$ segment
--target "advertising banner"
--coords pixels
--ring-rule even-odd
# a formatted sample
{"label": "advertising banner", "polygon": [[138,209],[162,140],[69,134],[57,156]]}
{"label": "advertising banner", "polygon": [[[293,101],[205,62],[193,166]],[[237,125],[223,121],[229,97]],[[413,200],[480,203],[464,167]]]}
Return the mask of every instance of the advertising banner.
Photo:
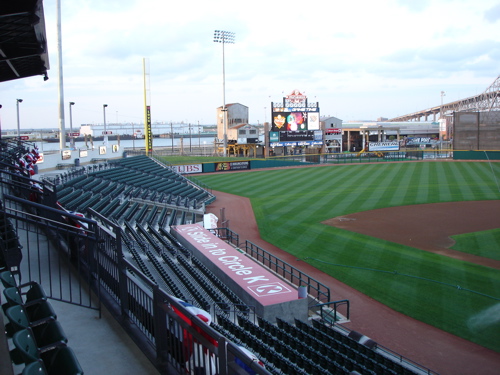
{"label": "advertising banner", "polygon": [[71,158],[71,150],[64,150],[61,152],[62,160],[67,160]]}
{"label": "advertising banner", "polygon": [[399,151],[399,142],[395,141],[396,142],[369,142],[368,145],[368,151]]}
{"label": "advertising banner", "polygon": [[250,162],[248,161],[242,161],[238,162],[223,162],[215,163],[215,171],[220,171],[239,170],[245,170],[250,169]]}
{"label": "advertising banner", "polygon": [[176,172],[182,174],[190,174],[199,173],[203,172],[202,164],[192,164],[188,165],[176,165],[172,166],[172,169]]}
{"label": "advertising banner", "polygon": [[427,145],[437,141],[431,139],[430,137],[408,137],[406,140],[406,144],[407,146],[418,145]]}
{"label": "advertising banner", "polygon": [[314,139],[314,131],[282,131],[284,132],[279,132],[279,141],[283,142],[292,141],[306,141]]}
{"label": "advertising banner", "polygon": [[279,142],[279,132],[269,132],[269,138],[270,142]]}
{"label": "advertising banner", "polygon": [[153,145],[153,137],[151,123],[151,110],[150,106],[146,106],[146,121],[144,125],[145,127],[145,132],[146,138],[145,142],[146,148],[146,152],[148,155],[151,151],[152,153]]}

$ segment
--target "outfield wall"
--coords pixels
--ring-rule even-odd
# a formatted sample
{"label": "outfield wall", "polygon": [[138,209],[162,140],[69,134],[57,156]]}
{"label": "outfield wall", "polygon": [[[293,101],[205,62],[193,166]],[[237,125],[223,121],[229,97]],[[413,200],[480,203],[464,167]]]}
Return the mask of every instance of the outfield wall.
{"label": "outfield wall", "polygon": [[308,317],[308,298],[299,298],[298,289],[275,275],[270,271],[210,232],[198,224],[171,226],[171,232],[181,244],[190,250],[214,273],[249,306],[254,306],[256,314],[274,323],[277,317],[291,323],[296,319],[306,321]]}
{"label": "outfield wall", "polygon": [[454,151],[453,154],[453,159],[456,160],[500,160],[500,151]]}

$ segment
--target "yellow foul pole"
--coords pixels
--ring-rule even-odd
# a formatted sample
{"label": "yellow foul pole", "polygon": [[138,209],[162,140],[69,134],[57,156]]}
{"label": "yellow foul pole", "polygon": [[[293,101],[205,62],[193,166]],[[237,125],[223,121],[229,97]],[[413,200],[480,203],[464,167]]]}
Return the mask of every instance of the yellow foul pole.
{"label": "yellow foul pole", "polygon": [[150,92],[150,87],[149,83],[150,79],[149,68],[149,59],[143,57],[143,66],[144,88],[144,99],[145,117],[144,126],[145,142],[146,154],[151,156],[153,149],[151,122],[151,115]]}

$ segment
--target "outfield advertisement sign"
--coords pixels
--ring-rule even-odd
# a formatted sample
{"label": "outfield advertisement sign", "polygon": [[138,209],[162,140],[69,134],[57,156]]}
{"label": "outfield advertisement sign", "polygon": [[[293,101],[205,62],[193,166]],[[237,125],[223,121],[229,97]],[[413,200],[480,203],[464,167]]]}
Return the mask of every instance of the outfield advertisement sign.
{"label": "outfield advertisement sign", "polygon": [[393,141],[395,142],[369,142],[368,145],[368,151],[399,151],[400,147],[400,145],[398,141]]}
{"label": "outfield advertisement sign", "polygon": [[250,169],[250,161],[240,161],[238,162],[223,162],[215,163],[215,171],[221,171],[240,170],[246,170]]}
{"label": "outfield advertisement sign", "polygon": [[176,172],[180,174],[187,174],[202,173],[203,171],[202,164],[192,164],[188,165],[176,165],[172,166],[172,169]]}
{"label": "outfield advertisement sign", "polygon": [[289,147],[304,146],[319,146],[323,145],[323,141],[301,141],[299,142],[272,142],[270,143],[270,147],[281,147],[285,146]]}
{"label": "outfield advertisement sign", "polygon": [[437,142],[437,140],[435,140],[429,137],[409,137],[405,139],[407,147],[408,146],[419,145],[429,145]]}

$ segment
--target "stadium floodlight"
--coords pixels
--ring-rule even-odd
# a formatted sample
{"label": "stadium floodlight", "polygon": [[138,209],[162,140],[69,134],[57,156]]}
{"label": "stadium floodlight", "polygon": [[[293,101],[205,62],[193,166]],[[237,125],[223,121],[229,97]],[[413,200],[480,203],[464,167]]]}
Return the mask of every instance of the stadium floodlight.
{"label": "stadium floodlight", "polygon": [[224,157],[228,156],[227,155],[227,111],[225,99],[225,47],[224,49],[225,44],[235,44],[235,33],[227,31],[219,30],[215,30],[214,35],[214,43],[222,43],[222,58],[223,92],[223,105],[222,109],[223,125],[223,132],[224,136],[223,143],[224,151],[223,149]]}

